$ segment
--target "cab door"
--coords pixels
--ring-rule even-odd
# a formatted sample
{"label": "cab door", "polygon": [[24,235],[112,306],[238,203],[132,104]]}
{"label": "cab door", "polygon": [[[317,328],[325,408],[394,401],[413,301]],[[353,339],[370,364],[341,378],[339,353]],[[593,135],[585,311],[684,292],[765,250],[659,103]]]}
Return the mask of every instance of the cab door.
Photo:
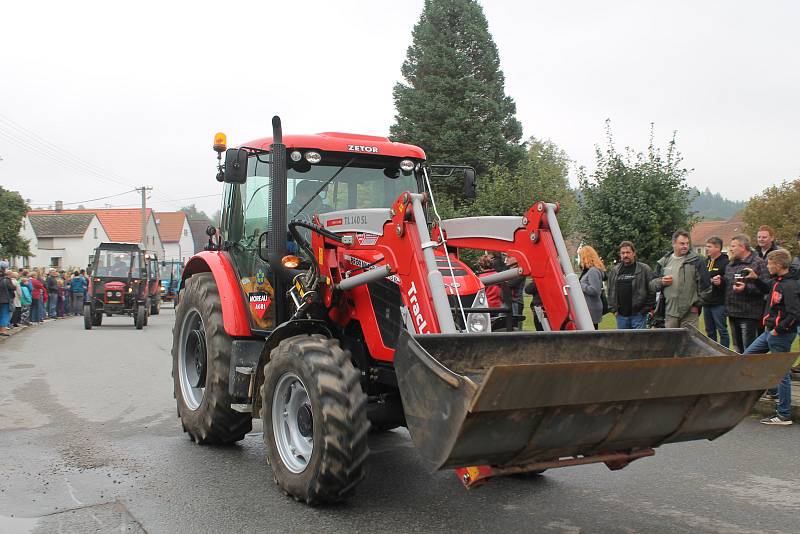
{"label": "cab door", "polygon": [[264,155],[250,157],[248,161],[248,176],[246,184],[226,184],[221,225],[221,231],[240,283],[250,316],[251,328],[259,330],[269,330],[275,327],[275,310],[272,272],[268,263],[262,260],[258,254],[259,237],[268,230],[269,220],[270,179],[268,157]]}

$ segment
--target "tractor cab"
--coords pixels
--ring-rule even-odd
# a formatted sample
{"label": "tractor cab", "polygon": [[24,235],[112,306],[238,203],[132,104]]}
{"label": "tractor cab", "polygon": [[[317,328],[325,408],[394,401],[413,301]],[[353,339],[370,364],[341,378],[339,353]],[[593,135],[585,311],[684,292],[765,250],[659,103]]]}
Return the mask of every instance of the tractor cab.
{"label": "tractor cab", "polygon": [[138,244],[124,243],[102,243],[94,252],[90,269],[89,297],[84,306],[84,325],[86,329],[101,325],[103,315],[110,316],[119,314],[133,316],[136,328],[140,329],[147,323],[148,309],[148,271],[145,253]]}
{"label": "tractor cab", "polygon": [[160,312],[161,297],[160,288],[160,266],[157,253],[153,251],[149,251],[145,253],[145,258],[147,274],[147,297],[150,313],[152,315],[158,315]]}
{"label": "tractor cab", "polygon": [[159,290],[161,300],[166,302],[175,301],[177,300],[180,287],[181,276],[183,267],[183,263],[178,260],[167,260],[159,262],[158,269],[158,276],[160,280],[160,286]]}

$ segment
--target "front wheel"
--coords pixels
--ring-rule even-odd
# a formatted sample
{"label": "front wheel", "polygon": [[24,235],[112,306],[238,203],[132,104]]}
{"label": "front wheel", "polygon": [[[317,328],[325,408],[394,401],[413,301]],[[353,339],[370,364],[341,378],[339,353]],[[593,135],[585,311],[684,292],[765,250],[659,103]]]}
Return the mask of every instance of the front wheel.
{"label": "front wheel", "polygon": [[134,318],[135,328],[139,330],[143,329],[145,323],[146,317],[145,313],[146,311],[143,305],[138,305],[134,313]]}
{"label": "front wheel", "polygon": [[261,389],[263,433],[269,463],[272,467],[274,480],[287,494],[310,504],[333,503],[347,498],[364,476],[364,463],[368,455],[367,438],[369,427],[366,411],[366,397],[360,386],[360,374],[351,363],[349,352],[342,349],[337,341],[318,335],[300,335],[283,340],[271,354],[271,359],[264,369],[264,382]]}
{"label": "front wheel", "polygon": [[177,404],[178,413],[184,429],[194,441],[200,444],[227,444],[241,440],[252,427],[251,414],[234,411],[231,407],[232,400],[228,392],[230,357],[232,350],[232,339],[225,333],[218,289],[211,273],[198,273],[187,280],[183,302],[177,307],[172,346],[174,394]]}
{"label": "front wheel", "polygon": [[86,303],[83,308],[84,324],[84,328],[87,330],[91,330],[94,322],[93,321],[92,308],[90,303]]}

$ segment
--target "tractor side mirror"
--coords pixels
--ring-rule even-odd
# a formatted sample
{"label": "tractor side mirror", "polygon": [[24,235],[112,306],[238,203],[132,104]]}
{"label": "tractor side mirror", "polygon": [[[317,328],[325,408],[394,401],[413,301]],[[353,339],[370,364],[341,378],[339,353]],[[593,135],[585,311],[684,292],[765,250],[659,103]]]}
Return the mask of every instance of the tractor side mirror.
{"label": "tractor side mirror", "polygon": [[472,168],[464,168],[464,196],[467,198],[476,198],[477,195],[476,190],[477,183],[475,170]]}
{"label": "tractor side mirror", "polygon": [[268,255],[268,232],[266,231],[259,235],[257,245],[257,253],[260,259],[265,262],[269,262]]}
{"label": "tractor side mirror", "polygon": [[247,175],[247,168],[248,154],[246,150],[233,148],[227,150],[226,154],[224,170],[224,183],[241,184],[246,183]]}

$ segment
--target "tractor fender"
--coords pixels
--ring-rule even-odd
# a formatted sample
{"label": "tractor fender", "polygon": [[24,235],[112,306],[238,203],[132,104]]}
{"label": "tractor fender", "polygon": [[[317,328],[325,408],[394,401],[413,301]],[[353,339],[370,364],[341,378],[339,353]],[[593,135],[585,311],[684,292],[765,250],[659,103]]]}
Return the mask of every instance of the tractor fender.
{"label": "tractor fender", "polygon": [[179,290],[184,288],[186,280],[194,274],[209,272],[213,275],[221,301],[223,320],[225,332],[231,337],[248,337],[253,335],[250,326],[249,317],[241,287],[230,257],[228,253],[219,251],[203,251],[192,257],[186,265],[183,271]]}

